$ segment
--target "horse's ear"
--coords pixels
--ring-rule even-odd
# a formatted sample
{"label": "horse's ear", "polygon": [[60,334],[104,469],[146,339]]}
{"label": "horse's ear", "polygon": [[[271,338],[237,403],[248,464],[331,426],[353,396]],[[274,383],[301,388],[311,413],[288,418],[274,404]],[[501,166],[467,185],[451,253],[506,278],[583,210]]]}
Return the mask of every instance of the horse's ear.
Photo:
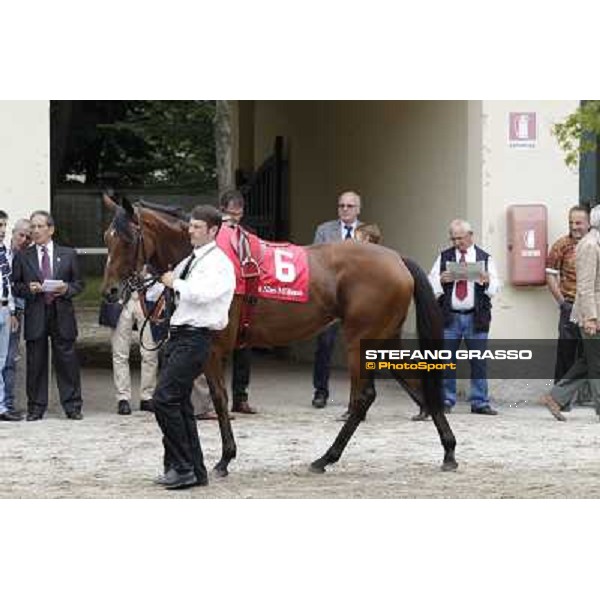
{"label": "horse's ear", "polygon": [[118,206],[117,202],[114,199],[112,194],[110,190],[105,190],[102,194],[103,203],[109,211],[114,212]]}
{"label": "horse's ear", "polygon": [[138,221],[136,214],[135,214],[133,206],[125,196],[123,196],[122,199],[122,206],[131,220],[135,223],[139,222]]}

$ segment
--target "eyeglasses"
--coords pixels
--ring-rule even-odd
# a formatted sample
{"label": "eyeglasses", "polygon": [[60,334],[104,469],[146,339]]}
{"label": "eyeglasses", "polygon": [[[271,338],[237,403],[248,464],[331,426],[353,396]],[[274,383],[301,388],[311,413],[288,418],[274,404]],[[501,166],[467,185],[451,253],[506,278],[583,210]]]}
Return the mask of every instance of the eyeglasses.
{"label": "eyeglasses", "polygon": [[357,206],[358,205],[342,204],[338,204],[338,208],[346,209],[349,208],[356,208]]}

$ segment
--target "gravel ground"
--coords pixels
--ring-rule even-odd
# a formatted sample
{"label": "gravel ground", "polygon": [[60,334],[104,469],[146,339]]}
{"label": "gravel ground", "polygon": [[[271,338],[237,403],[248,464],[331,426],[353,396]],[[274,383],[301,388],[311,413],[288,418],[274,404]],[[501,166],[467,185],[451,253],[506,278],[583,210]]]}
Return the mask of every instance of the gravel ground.
{"label": "gravel ground", "polygon": [[[568,414],[568,423],[558,423],[534,401],[550,383],[542,381],[495,381],[490,384],[500,414],[496,418],[470,414],[468,405],[462,402],[449,419],[457,439],[458,472],[444,474],[440,469],[443,452],[432,422],[411,423],[416,407],[392,380],[378,381],[378,397],[365,423],[361,424],[338,464],[331,466],[322,476],[308,472],[308,465],[330,446],[341,425],[334,420],[345,408],[349,386],[343,369],[332,374],[333,399],[324,411],[311,408],[311,366],[293,364],[268,356],[257,356],[253,366],[251,401],[261,412],[254,416],[241,415],[232,423],[238,446],[238,458],[231,463],[229,478],[211,477],[210,486],[171,493],[151,484],[161,465],[160,433],[152,415],[135,410],[130,417],[116,415],[110,369],[83,368],[84,420],[76,423],[64,418],[54,398],[46,419],[38,422],[0,423],[0,498],[11,498],[373,498],[594,498],[600,495],[598,448],[600,425],[592,409],[580,406]],[[211,467],[220,457],[220,438],[216,422],[200,422],[199,429],[207,463]]]}
{"label": "gravel ground", "polygon": [[[458,472],[441,473],[442,449],[432,422],[414,423],[408,419],[415,411],[412,402],[390,381],[379,382],[379,395],[366,422],[362,423],[339,462],[322,475],[308,473],[308,464],[321,455],[332,442],[341,425],[334,418],[343,411],[348,386],[342,371],[333,374],[334,401],[323,411],[310,407],[310,370],[304,366],[290,366],[271,359],[259,359],[253,370],[252,402],[262,411],[257,416],[240,416],[232,423],[238,446],[238,459],[232,462],[228,479],[211,478],[211,486],[174,493],[162,490],[151,483],[161,464],[160,434],[151,414],[136,411],[128,418],[115,414],[110,370],[84,369],[85,419],[80,422],[69,421],[53,410],[43,422],[0,423],[0,498],[141,498],[152,497],[261,498],[449,498],[574,498],[598,496],[600,466],[597,456],[600,427],[592,410],[580,407],[571,412],[567,423],[557,423],[544,409],[527,403],[514,407],[498,399],[499,417],[472,416],[464,403],[449,418],[457,439]],[[220,438],[216,422],[200,422],[199,429],[208,465],[214,465],[220,454]]]}

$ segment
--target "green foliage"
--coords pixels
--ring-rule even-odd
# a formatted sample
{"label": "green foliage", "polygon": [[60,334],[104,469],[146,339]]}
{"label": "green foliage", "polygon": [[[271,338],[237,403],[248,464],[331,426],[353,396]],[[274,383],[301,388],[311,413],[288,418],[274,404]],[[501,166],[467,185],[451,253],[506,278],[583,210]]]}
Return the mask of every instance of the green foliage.
{"label": "green foliage", "polygon": [[82,292],[74,298],[74,304],[79,307],[99,307],[101,300],[101,295],[100,290],[103,279],[100,275],[96,277],[85,277],[85,286]]}
{"label": "green foliage", "polygon": [[215,103],[206,101],[142,101],[129,104],[123,118],[111,124],[99,124],[98,129],[107,133],[107,143],[113,156],[112,168],[128,178],[130,183],[146,185],[173,185],[198,187],[204,189],[216,187],[216,171],[214,132]]}
{"label": "green foliage", "polygon": [[61,125],[68,129],[63,157],[59,166],[58,182],[64,182],[73,179],[84,179],[89,185],[111,178],[117,186],[167,186],[192,187],[199,190],[216,188],[216,164],[214,131],[215,101],[187,101],[71,101],[69,123],[57,122],[55,128],[59,133]]}
{"label": "green foliage", "polygon": [[559,145],[565,154],[565,162],[570,167],[576,167],[582,154],[596,150],[598,137],[600,133],[600,100],[591,100],[585,102],[562,122],[555,125],[552,130],[558,141]]}

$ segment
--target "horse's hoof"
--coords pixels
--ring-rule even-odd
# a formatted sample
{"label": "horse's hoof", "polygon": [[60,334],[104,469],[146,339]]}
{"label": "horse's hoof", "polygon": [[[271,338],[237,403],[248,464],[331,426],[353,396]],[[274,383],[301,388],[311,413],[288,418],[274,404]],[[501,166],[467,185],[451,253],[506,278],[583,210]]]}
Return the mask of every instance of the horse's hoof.
{"label": "horse's hoof", "polygon": [[227,467],[221,466],[218,463],[213,469],[213,473],[218,477],[219,477],[223,478],[228,476],[228,471]]}
{"label": "horse's hoof", "polygon": [[441,470],[445,472],[454,471],[456,471],[458,467],[458,463],[457,462],[453,460],[453,461],[444,462],[441,467]]}
{"label": "horse's hoof", "polygon": [[318,461],[314,461],[309,467],[309,471],[313,473],[317,473],[321,474],[326,472],[325,467]]}

